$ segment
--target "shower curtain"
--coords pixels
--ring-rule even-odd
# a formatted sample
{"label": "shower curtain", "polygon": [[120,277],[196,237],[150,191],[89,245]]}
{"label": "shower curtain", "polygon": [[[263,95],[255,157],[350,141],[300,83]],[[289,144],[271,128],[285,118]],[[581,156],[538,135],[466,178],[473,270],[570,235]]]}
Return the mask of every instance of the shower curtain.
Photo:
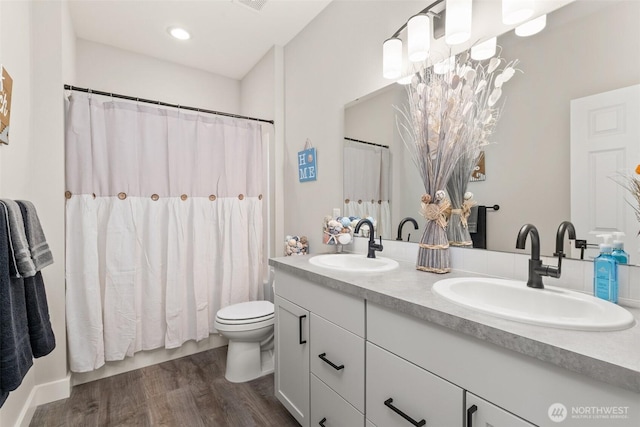
{"label": "shower curtain", "polygon": [[376,237],[381,236],[386,239],[392,239],[389,201],[390,157],[389,149],[382,147],[378,147],[345,140],[343,168],[344,186],[343,191],[344,199],[344,216],[356,216],[362,218],[370,216],[376,220]]}
{"label": "shower curtain", "polygon": [[121,360],[141,350],[178,347],[188,340],[202,340],[215,331],[214,321],[217,310],[227,305],[261,298],[265,262],[263,221],[266,168],[261,125],[257,122],[113,99],[96,95],[73,92],[66,104],[66,310],[70,369],[76,373],[98,369],[107,361]]}

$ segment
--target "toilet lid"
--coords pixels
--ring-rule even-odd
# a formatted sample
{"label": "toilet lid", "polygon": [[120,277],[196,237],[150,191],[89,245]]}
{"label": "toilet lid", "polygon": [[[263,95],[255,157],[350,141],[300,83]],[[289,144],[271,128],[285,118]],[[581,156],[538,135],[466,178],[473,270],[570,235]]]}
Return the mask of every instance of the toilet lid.
{"label": "toilet lid", "polygon": [[218,311],[217,316],[219,319],[226,320],[245,320],[256,319],[269,316],[273,316],[274,312],[274,305],[269,301],[251,301],[230,305]]}

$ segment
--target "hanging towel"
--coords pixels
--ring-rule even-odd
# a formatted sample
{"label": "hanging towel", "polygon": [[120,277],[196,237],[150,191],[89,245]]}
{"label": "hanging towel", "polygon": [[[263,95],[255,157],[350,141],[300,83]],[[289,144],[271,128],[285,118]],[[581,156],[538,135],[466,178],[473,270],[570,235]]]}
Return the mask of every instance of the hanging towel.
{"label": "hanging towel", "polygon": [[34,277],[24,278],[25,297],[29,336],[33,357],[38,358],[48,355],[56,347],[55,337],[51,325],[44,283],[41,272],[39,270]]}
{"label": "hanging towel", "polygon": [[6,204],[0,204],[0,254],[0,406],[4,401],[8,393],[16,389],[20,384],[33,363],[29,334],[25,298],[24,278],[11,277],[8,267],[11,261],[9,232],[6,219]]}
{"label": "hanging towel", "polygon": [[15,201],[7,199],[0,199],[0,201],[6,208],[5,215],[7,219],[8,235],[8,239],[13,258],[12,265],[17,266],[17,271],[12,271],[12,277],[31,277],[35,275],[36,271],[35,266],[31,258],[31,254],[26,236],[24,224],[19,205]]}
{"label": "hanging towel", "polygon": [[469,233],[475,233],[477,232],[478,210],[478,206],[476,205],[471,207],[470,214],[467,220],[467,225]]}
{"label": "hanging towel", "polygon": [[30,202],[18,200],[17,204],[19,205],[25,226],[26,236],[37,273],[32,277],[28,277],[24,279],[26,306],[30,341],[33,357],[38,358],[49,354],[55,347],[55,337],[51,326],[44,282],[40,270],[44,267],[53,263],[53,259],[40,224],[34,205]]}
{"label": "hanging towel", "polygon": [[32,202],[23,200],[16,200],[22,215],[24,224],[26,237],[28,244],[32,260],[36,271],[40,271],[45,267],[53,263],[53,257],[43,231],[41,225],[36,209]]}

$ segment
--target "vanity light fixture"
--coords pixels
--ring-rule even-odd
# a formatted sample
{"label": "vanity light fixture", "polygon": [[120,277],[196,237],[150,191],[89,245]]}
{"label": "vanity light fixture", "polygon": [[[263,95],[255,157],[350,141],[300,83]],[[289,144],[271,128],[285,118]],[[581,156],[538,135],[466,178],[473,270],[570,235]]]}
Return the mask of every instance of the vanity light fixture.
{"label": "vanity light fixture", "polygon": [[179,40],[186,40],[190,39],[191,36],[189,32],[184,29],[180,27],[169,27],[167,30],[170,35],[175,38]]}
{"label": "vanity light fixture", "polygon": [[[403,69],[407,67],[403,62],[403,42],[399,35],[406,29],[407,31],[407,52],[410,62],[422,62],[428,58],[432,34],[433,33],[434,38],[439,38],[437,25],[432,20],[432,18],[442,19],[432,9],[446,1],[444,0],[435,0],[434,2],[412,17],[395,32],[391,37],[384,41],[383,46],[383,76],[388,79],[401,79],[403,85],[410,82],[410,75],[403,76]],[[440,31],[443,25],[439,25]]]}
{"label": "vanity light fixture", "polygon": [[402,40],[397,37],[392,37],[383,42],[383,77],[389,79],[396,79],[401,76],[402,64]]}
{"label": "vanity light fixture", "polygon": [[534,12],[534,0],[502,0],[502,20],[505,25],[513,25],[521,23],[530,18]]}
{"label": "vanity light fixture", "polygon": [[445,40],[448,45],[456,45],[468,41],[471,35],[472,13],[472,0],[447,0],[446,3],[445,26]]}
{"label": "vanity light fixture", "polygon": [[407,33],[408,57],[411,62],[422,62],[428,58],[429,54],[431,35],[430,29],[431,25],[430,19],[427,14],[417,14],[410,18],[407,24]]}
{"label": "vanity light fixture", "polygon": [[544,29],[546,25],[546,19],[547,15],[546,14],[539,17],[529,21],[515,28],[515,34],[521,37],[525,37],[533,35],[538,33]]}
{"label": "vanity light fixture", "polygon": [[472,47],[471,50],[471,58],[478,61],[488,59],[495,56],[497,47],[497,36],[487,40]]}

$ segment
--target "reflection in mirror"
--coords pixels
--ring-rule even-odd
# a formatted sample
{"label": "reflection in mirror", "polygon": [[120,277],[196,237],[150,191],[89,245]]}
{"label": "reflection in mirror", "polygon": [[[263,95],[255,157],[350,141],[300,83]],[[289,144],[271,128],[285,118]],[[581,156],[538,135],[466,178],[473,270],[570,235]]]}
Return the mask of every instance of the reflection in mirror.
{"label": "reflection in mirror", "polygon": [[[632,210],[623,200],[628,194],[610,179],[600,179],[592,191],[587,182],[571,184],[571,108],[573,100],[640,84],[640,28],[637,24],[640,13],[640,1],[603,1],[575,1],[549,14],[546,29],[535,36],[520,38],[511,31],[498,38],[501,56],[508,60],[518,59],[521,72],[511,80],[503,92],[504,108],[490,146],[485,147],[486,180],[477,182],[470,182],[468,186],[478,204],[487,206],[500,205],[500,211],[487,210],[487,249],[515,253],[515,238],[522,224],[531,223],[538,228],[541,238],[541,254],[551,256],[555,248],[555,236],[558,225],[565,220],[588,224],[582,228],[577,226],[578,239],[587,240],[590,245],[598,243],[594,233],[610,232],[620,229],[626,233],[625,247],[631,255],[631,263],[640,265],[640,253],[633,249],[640,224],[632,218],[620,220],[613,214],[614,206],[598,206],[590,212],[572,208],[572,197],[594,197],[590,192],[613,194],[618,202],[614,208]],[[420,196],[424,191],[417,169],[408,156],[396,130],[394,105],[401,105],[406,88],[393,84],[349,104],[345,107],[345,136],[389,145],[392,162],[389,186],[389,196],[392,227],[396,227],[401,219],[408,216],[416,219],[422,228],[424,220],[419,216]],[[619,171],[631,171],[640,161],[640,147],[636,147],[637,154],[626,153],[611,160]],[[418,241],[421,231],[411,233],[411,241]],[[572,257],[580,257],[580,251],[573,249]],[[593,257],[593,252],[586,251],[583,258]],[[573,246],[573,242],[565,242],[565,247]],[[593,167],[586,172],[594,174]],[[639,137],[632,140],[638,145]]]}
{"label": "reflection in mirror", "polygon": [[350,138],[346,137],[345,142],[343,160],[343,179],[344,185],[343,194],[344,198],[343,215],[349,217],[372,218],[376,233],[376,237],[380,236],[384,239],[391,239],[391,221],[389,205],[389,179],[390,155],[388,146]]}

